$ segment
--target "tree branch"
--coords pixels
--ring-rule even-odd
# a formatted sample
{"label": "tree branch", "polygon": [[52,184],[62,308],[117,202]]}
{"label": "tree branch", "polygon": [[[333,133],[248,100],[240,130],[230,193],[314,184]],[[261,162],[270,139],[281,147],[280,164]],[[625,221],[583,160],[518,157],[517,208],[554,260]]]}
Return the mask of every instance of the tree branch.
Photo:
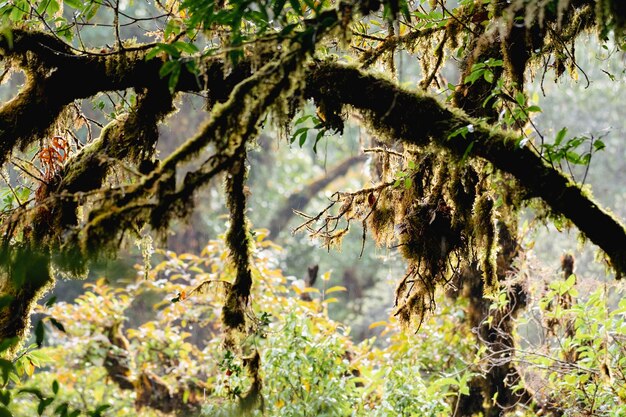
{"label": "tree branch", "polygon": [[336,179],[346,174],[351,167],[358,163],[365,161],[366,158],[363,154],[346,158],[323,175],[315,179],[306,185],[301,190],[290,195],[285,203],[277,210],[272,219],[269,226],[270,235],[275,239],[287,225],[294,214],[293,209],[302,210],[314,196]]}
{"label": "tree branch", "polygon": [[[513,175],[528,192],[530,197],[540,197],[556,212],[571,220],[583,234],[606,252],[619,278],[626,270],[626,229],[616,218],[603,209],[587,194],[561,173],[544,162],[537,154],[527,147],[520,147],[516,136],[472,118],[457,110],[446,107],[429,95],[405,90],[384,79],[363,73],[357,69],[331,63],[314,66],[309,69],[306,97],[312,97],[317,101],[348,105],[363,113],[374,129],[390,140],[396,139],[416,145],[426,145],[432,141],[462,157],[469,148],[472,156],[477,156],[490,162],[497,168]],[[471,126],[466,135],[450,136],[461,128]]]}

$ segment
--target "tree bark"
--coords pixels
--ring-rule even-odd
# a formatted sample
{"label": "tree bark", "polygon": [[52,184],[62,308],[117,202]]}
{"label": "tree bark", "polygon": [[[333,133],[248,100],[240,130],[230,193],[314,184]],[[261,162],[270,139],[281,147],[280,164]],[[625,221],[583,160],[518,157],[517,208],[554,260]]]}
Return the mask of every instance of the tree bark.
{"label": "tree bark", "polygon": [[[562,215],[572,221],[584,235],[606,252],[619,278],[626,270],[626,229],[616,218],[597,204],[588,194],[528,147],[520,146],[518,137],[513,134],[488,125],[480,120],[471,118],[460,111],[446,107],[434,98],[424,93],[410,92],[376,76],[362,73],[357,69],[332,63],[319,65],[311,69],[306,94],[317,101],[329,101],[353,107],[362,113],[381,137],[423,146],[432,142],[451,151],[460,158],[468,151],[470,156],[483,158],[497,168],[514,176],[525,191],[524,199],[539,197],[549,205],[554,212]],[[465,128],[465,134],[452,135]]]}

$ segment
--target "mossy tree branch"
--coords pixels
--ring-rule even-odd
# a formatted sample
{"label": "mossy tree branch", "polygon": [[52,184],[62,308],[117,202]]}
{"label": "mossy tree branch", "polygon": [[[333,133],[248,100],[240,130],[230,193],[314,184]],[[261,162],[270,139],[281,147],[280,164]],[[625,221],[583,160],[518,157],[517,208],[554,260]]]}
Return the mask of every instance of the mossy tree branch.
{"label": "mossy tree branch", "polygon": [[245,321],[245,312],[252,285],[252,279],[249,261],[250,257],[250,232],[245,212],[246,208],[245,182],[247,174],[247,170],[245,166],[245,144],[239,149],[238,156],[227,177],[226,184],[227,205],[230,213],[230,224],[226,236],[226,242],[230,251],[230,256],[236,270],[236,278],[229,290],[222,313],[222,321],[227,327],[232,329],[243,328]]}
{"label": "mossy tree branch", "polygon": [[[516,136],[472,118],[457,110],[448,108],[427,94],[407,91],[382,78],[363,73],[357,69],[336,64],[323,64],[310,68],[306,94],[317,101],[348,105],[363,113],[373,128],[391,140],[396,139],[417,145],[426,145],[434,141],[438,145],[451,151],[460,158],[470,148],[471,155],[485,159],[501,170],[512,174],[527,191],[527,197],[540,197],[556,212],[571,220],[589,239],[606,252],[619,277],[626,272],[626,231],[621,223],[599,205],[576,184],[548,164],[530,148],[520,146]],[[466,135],[450,136],[461,128],[471,126]]]}
{"label": "mossy tree branch", "polygon": [[[26,72],[27,80],[24,87],[15,98],[0,107],[0,164],[4,163],[15,146],[23,149],[45,134],[66,106],[75,100],[94,96],[100,92],[117,91],[133,88],[137,90],[167,87],[167,80],[158,75],[163,62],[161,58],[145,59],[145,50],[133,50],[114,54],[92,55],[78,54],[49,34],[16,29],[11,43],[5,38],[0,38],[0,54],[4,60]],[[237,83],[249,75],[249,67],[244,64],[228,75],[224,75],[223,64],[220,60],[208,59],[203,62],[201,70],[212,83],[210,87],[212,101],[224,101]],[[183,70],[175,91],[199,91],[203,89],[196,74]]]}

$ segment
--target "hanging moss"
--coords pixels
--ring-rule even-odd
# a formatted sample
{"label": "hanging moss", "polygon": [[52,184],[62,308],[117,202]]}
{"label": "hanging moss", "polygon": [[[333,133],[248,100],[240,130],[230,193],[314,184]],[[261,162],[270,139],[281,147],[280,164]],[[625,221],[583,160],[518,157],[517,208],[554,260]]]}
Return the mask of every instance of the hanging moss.
{"label": "hanging moss", "polygon": [[248,374],[252,381],[248,390],[241,396],[239,401],[240,411],[247,413],[255,409],[259,409],[263,410],[264,406],[263,397],[261,393],[263,385],[260,373],[260,363],[261,365],[260,356],[256,348],[250,356],[243,358],[243,364]]}
{"label": "hanging moss", "polygon": [[485,283],[485,288],[491,291],[497,288],[497,268],[496,261],[498,240],[497,238],[495,213],[493,200],[490,195],[484,193],[478,197],[475,203],[472,221],[473,232],[476,242],[479,265],[481,269]]}
{"label": "hanging moss", "polygon": [[381,202],[372,213],[368,219],[368,226],[375,241],[381,246],[390,246],[394,236],[394,230],[395,222],[394,224],[395,213],[393,208],[387,206],[386,202]]}
{"label": "hanging moss", "polygon": [[246,200],[244,189],[246,174],[245,159],[246,151],[242,148],[237,162],[231,169],[227,177],[225,188],[227,199],[227,203],[230,213],[230,225],[226,235],[226,242],[230,251],[230,257],[236,269],[236,276],[232,286],[228,289],[224,306],[222,310],[222,321],[228,329],[243,329],[245,324],[245,315],[252,284],[252,278],[250,268],[250,240],[248,223],[245,215],[246,207]]}

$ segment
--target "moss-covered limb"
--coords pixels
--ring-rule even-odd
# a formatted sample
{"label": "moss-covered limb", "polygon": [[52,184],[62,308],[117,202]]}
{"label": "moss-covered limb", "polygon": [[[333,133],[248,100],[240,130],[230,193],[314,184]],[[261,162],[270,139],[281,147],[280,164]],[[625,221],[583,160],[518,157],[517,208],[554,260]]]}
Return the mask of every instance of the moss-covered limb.
{"label": "moss-covered limb", "polygon": [[134,164],[139,172],[144,162],[150,164],[158,138],[158,122],[167,114],[173,110],[172,97],[168,90],[155,88],[139,93],[136,106],[125,116],[109,124],[102,132],[100,137],[70,160],[61,173],[54,178],[52,183],[46,187],[46,192],[51,198],[45,201],[46,210],[54,214],[51,222],[37,211],[32,213],[32,221],[27,222],[33,230],[33,238],[40,243],[54,243],[56,237],[63,235],[69,227],[75,227],[78,223],[76,211],[84,194],[101,188],[111,168],[122,163]]}
{"label": "moss-covered limb", "polygon": [[0,44],[0,50],[5,58],[25,71],[28,77],[26,85],[16,98],[0,108],[0,163],[4,163],[10,152],[16,146],[23,148],[45,134],[59,116],[64,107],[76,99],[90,97],[101,91],[121,90],[130,87],[154,85],[167,82],[159,78],[158,73],[161,63],[156,60],[146,62],[140,54],[124,56],[78,56],[69,51],[53,37],[44,33],[14,30],[12,49],[7,45],[5,37]]}
{"label": "moss-covered limb", "polygon": [[[151,158],[158,137],[157,122],[172,109],[172,99],[167,89],[161,91],[156,87],[150,90],[139,93],[137,105],[128,115],[113,122],[103,130],[99,138],[70,160],[61,173],[57,175],[38,197],[37,206],[33,208],[25,207],[21,209],[2,225],[2,233],[8,241],[15,236],[22,235],[42,250],[49,248],[55,252],[63,241],[68,232],[78,225],[77,209],[85,200],[84,196],[100,189],[111,167],[121,163],[134,163],[138,165],[145,159]],[[74,265],[71,272],[80,273],[82,268],[79,254],[73,254],[70,259],[65,259],[61,263]]]}
{"label": "moss-covered limb", "polygon": [[[252,242],[249,225],[246,214],[246,204],[247,200],[245,186],[247,176],[246,157],[246,146],[244,142],[237,151],[234,162],[227,175],[225,183],[226,200],[229,211],[229,226],[225,240],[230,253],[230,258],[236,270],[236,277],[232,284],[228,287],[221,318],[226,334],[225,342],[227,346],[233,343],[235,332],[248,333],[246,315],[253,282],[250,263]],[[261,395],[262,385],[262,379],[260,373],[260,355],[255,348],[251,356],[243,357],[243,363],[252,381],[250,387],[240,398],[239,404],[241,412],[246,415],[254,408],[263,406],[263,400]]]}
{"label": "moss-covered limb", "polygon": [[[489,417],[496,417],[520,404],[530,406],[534,399],[531,393],[524,388],[514,389],[517,384],[523,385],[522,377],[516,366],[514,333],[516,325],[515,317],[526,307],[528,296],[527,289],[524,282],[506,280],[510,276],[513,263],[519,252],[519,247],[516,234],[517,226],[514,216],[504,214],[498,225],[498,245],[500,249],[497,259],[497,271],[498,291],[506,291],[508,302],[497,309],[491,308],[492,301],[484,296],[487,291],[484,273],[477,264],[467,264],[455,278],[455,284],[462,290],[462,294],[468,301],[465,311],[468,325],[476,335],[479,345],[487,348],[481,374],[477,375],[471,380],[469,393],[455,398],[453,402],[458,405],[456,416],[475,415],[479,413]],[[455,293],[448,293],[454,297]],[[494,403],[493,398],[498,398]]]}
{"label": "moss-covered limb", "polygon": [[[32,74],[27,74],[27,79],[25,84],[21,91],[11,100],[0,107],[0,164],[3,164],[9,157],[11,152],[15,146],[26,146],[36,133],[44,132],[53,122],[60,112],[60,109],[55,109],[48,107],[46,103],[47,97],[41,90],[39,79]],[[37,114],[37,118],[32,116]]]}
{"label": "moss-covered limb", "polygon": [[[377,61],[380,57],[396,48],[400,46],[407,46],[411,47],[418,40],[427,38],[432,35],[445,29],[445,27],[438,27],[421,30],[414,30],[404,35],[396,35],[385,38],[377,47],[369,50],[362,54],[360,58],[361,65],[364,69],[368,68]],[[360,36],[357,33],[356,36]]]}
{"label": "moss-covered limb", "polygon": [[103,130],[99,138],[70,160],[56,182],[52,187],[52,192],[60,193],[65,192],[73,193],[80,192],[86,192],[100,188],[111,164],[124,160],[139,165],[143,162],[152,158],[158,138],[158,123],[169,113],[173,111],[172,96],[166,89],[157,87],[143,91],[138,91],[137,104],[129,113],[106,126]]}
{"label": "moss-covered limb", "polygon": [[[164,230],[172,218],[185,218],[193,206],[193,194],[216,174],[229,167],[242,144],[257,134],[260,120],[281,95],[290,96],[301,80],[298,74],[301,55],[287,53],[283,59],[270,62],[235,88],[226,102],[214,105],[210,120],[201,127],[198,133],[182,145],[137,184],[129,184],[109,191],[104,204],[91,212],[84,228],[75,230],[63,243],[64,250],[71,255],[78,247],[85,258],[97,257],[104,253],[114,253],[119,245],[121,236],[125,230],[148,222],[160,230]],[[177,167],[197,157],[209,144],[215,152],[205,160],[200,169],[187,175],[181,187],[177,188],[175,182]]]}
{"label": "moss-covered limb", "polygon": [[275,239],[286,226],[290,220],[294,215],[293,209],[303,210],[312,198],[332,182],[346,174],[350,168],[357,164],[365,161],[366,157],[362,155],[348,157],[327,171],[326,173],[307,184],[301,190],[290,195],[285,203],[275,213],[270,222],[269,228],[271,236]]}
{"label": "moss-covered limb", "polygon": [[[11,150],[17,146],[23,148],[44,134],[59,116],[65,106],[78,99],[91,97],[100,92],[122,90],[129,88],[167,89],[167,79],[161,79],[159,72],[163,62],[160,58],[145,60],[145,51],[130,51],[115,55],[77,54],[51,35],[40,32],[14,30],[12,49],[8,44],[5,37],[0,42],[0,51],[5,59],[27,72],[28,81],[16,98],[0,107],[0,163],[4,163]],[[209,87],[213,101],[224,101],[235,84],[249,74],[250,64],[243,63],[228,76],[224,75],[222,62],[207,58],[200,66],[206,85],[199,85],[197,76],[183,66],[176,91],[198,91]]]}
{"label": "moss-covered limb", "polygon": [[[389,139],[395,139],[422,146],[433,142],[461,157],[471,145],[471,155],[480,157],[490,162],[497,168],[513,175],[527,190],[530,196],[540,197],[556,212],[568,218],[592,241],[607,253],[619,276],[626,271],[626,231],[623,225],[587,195],[574,183],[548,164],[528,147],[520,147],[515,136],[474,119],[457,110],[446,107],[434,98],[426,94],[407,91],[386,80],[362,72],[357,69],[336,64],[324,64],[309,68],[309,74],[306,95],[318,101],[329,101],[351,106],[363,113],[373,128]],[[459,129],[470,126],[465,135],[450,136]]]}
{"label": "moss-covered limb", "polygon": [[226,236],[226,243],[230,251],[230,257],[236,269],[236,277],[228,292],[222,314],[222,321],[230,329],[241,329],[245,323],[245,310],[250,294],[252,283],[250,264],[250,248],[251,244],[249,226],[246,216],[246,197],[244,187],[247,174],[245,163],[245,145],[241,149],[236,160],[227,177],[225,187],[227,198],[227,204],[230,214],[229,218],[230,224]]}
{"label": "moss-covered limb", "polygon": [[50,273],[49,266],[49,255],[23,247],[4,247],[0,255],[0,294],[11,297],[10,304],[0,309],[0,340],[15,339],[15,343],[7,352],[10,357],[15,353],[29,330],[31,310],[36,302],[53,284],[53,278]]}
{"label": "moss-covered limb", "polygon": [[[19,67],[32,77],[36,74],[36,82],[27,84],[28,89],[15,100],[0,108],[0,164],[4,163],[10,152],[17,144],[23,148],[45,132],[53,123],[66,105],[77,99],[90,97],[100,92],[122,90],[129,88],[148,88],[160,85],[167,85],[168,80],[160,77],[159,72],[163,64],[161,57],[145,60],[149,48],[136,48],[113,54],[78,53],[52,35],[41,32],[15,29],[10,43],[7,37],[0,38],[0,53],[4,59]],[[251,74],[250,62],[243,61],[226,76],[224,69],[224,63],[215,58],[206,58],[197,64],[200,75],[190,72],[188,66],[183,66],[174,91],[195,91],[208,90],[212,102],[225,102],[235,86]],[[329,10],[305,23],[315,29],[309,35],[320,37],[338,24],[342,16],[337,10]],[[311,45],[303,46],[306,42],[292,44],[289,48],[300,54],[307,52]],[[266,59],[275,64],[286,64],[272,56]]]}
{"label": "moss-covered limb", "polygon": [[[3,35],[0,39],[0,54],[4,57],[19,60],[22,65],[29,65],[26,61],[31,60],[35,60],[46,63],[50,66],[58,66],[68,57],[72,57],[76,56],[71,47],[56,37],[44,32],[21,29],[16,28],[11,30],[11,36]],[[37,53],[29,57],[27,53],[37,51]]]}
{"label": "moss-covered limb", "polygon": [[[145,60],[149,48],[136,48],[113,54],[78,53],[53,35],[42,32],[19,29],[13,29],[11,37],[0,37],[0,54],[4,60],[24,70],[30,78],[19,97],[0,107],[0,165],[5,163],[12,149],[18,146],[23,149],[40,136],[44,136],[67,104],[77,99],[90,97],[100,92],[123,90],[129,88],[149,88],[166,85],[169,80],[160,78],[159,72],[163,64],[161,57]],[[250,62],[242,62],[229,74],[225,76],[223,61],[207,57],[198,64],[200,75],[190,72],[187,66],[183,65],[175,91],[194,91],[209,90],[211,101],[222,102],[228,98],[235,85],[250,76]],[[306,23],[316,29],[310,34],[319,37],[337,25],[342,16],[337,10],[330,10]],[[310,45],[303,48],[304,42],[289,49],[305,51]],[[284,62],[269,57],[268,61]]]}

